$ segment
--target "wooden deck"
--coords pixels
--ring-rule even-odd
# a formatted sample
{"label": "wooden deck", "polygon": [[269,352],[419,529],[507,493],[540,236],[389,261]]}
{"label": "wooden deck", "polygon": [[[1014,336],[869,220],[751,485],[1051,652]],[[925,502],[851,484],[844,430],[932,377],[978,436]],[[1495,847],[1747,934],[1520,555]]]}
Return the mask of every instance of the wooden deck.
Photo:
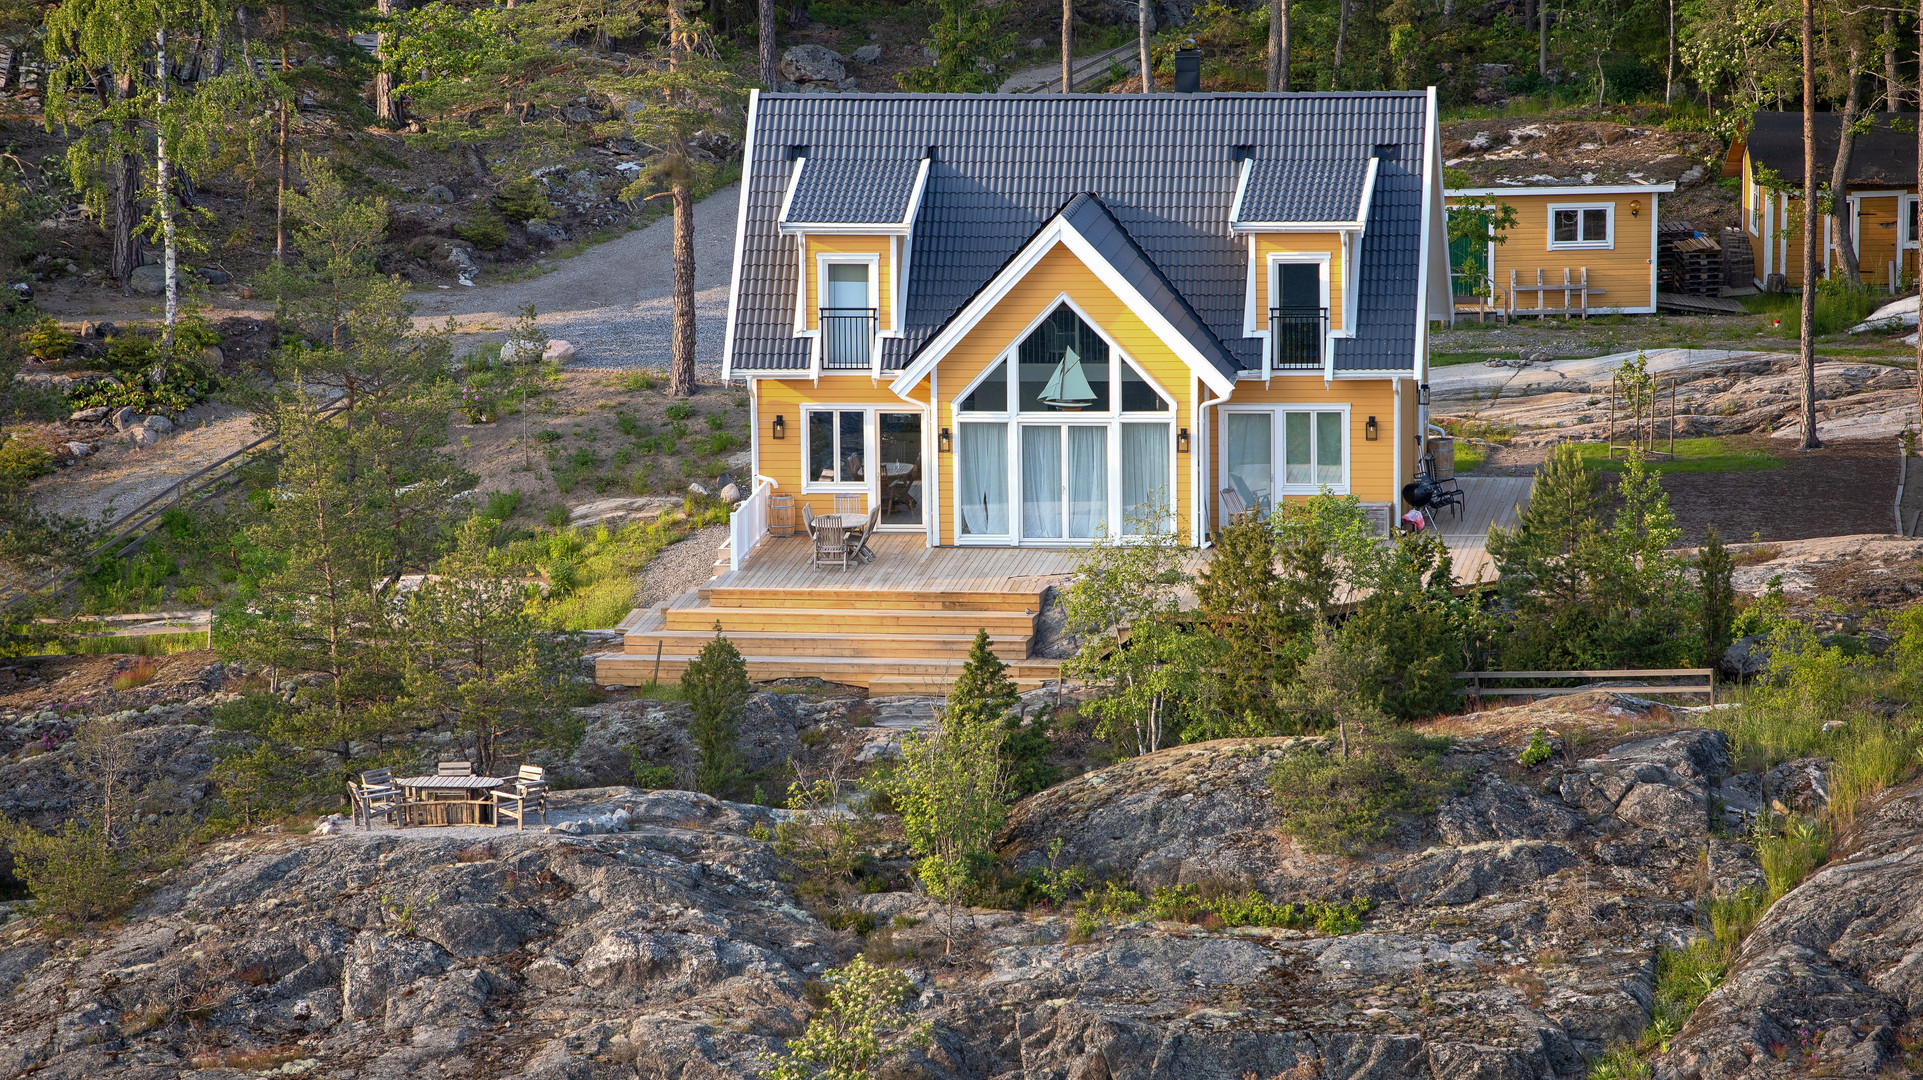
{"label": "wooden deck", "polygon": [[[953,684],[978,630],[985,630],[1018,685],[1027,690],[1058,678],[1060,662],[1030,657],[1045,590],[1067,580],[1082,553],[1076,549],[927,547],[921,534],[880,534],[871,543],[876,559],[848,569],[814,566],[811,542],[805,537],[769,538],[740,570],[724,571],[696,589],[632,614],[621,622],[623,649],[597,658],[596,679],[605,684],[673,683],[719,627],[743,654],[753,680],[811,677],[866,687],[875,693],[944,693]],[[1463,477],[1464,512],[1438,521],[1440,536],[1453,554],[1457,582],[1468,584],[1495,576],[1484,542],[1490,525],[1513,526],[1533,484],[1529,478]],[[1198,551],[1189,570],[1198,571],[1209,556]]]}

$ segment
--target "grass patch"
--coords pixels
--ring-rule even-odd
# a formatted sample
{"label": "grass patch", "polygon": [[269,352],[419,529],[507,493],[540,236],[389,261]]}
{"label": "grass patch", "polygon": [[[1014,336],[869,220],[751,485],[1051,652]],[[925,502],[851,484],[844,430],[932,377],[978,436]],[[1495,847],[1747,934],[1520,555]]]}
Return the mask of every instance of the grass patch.
{"label": "grass patch", "polygon": [[[1676,439],[1674,459],[1651,458],[1644,462],[1651,472],[1667,474],[1746,472],[1780,468],[1784,460],[1763,450],[1734,446],[1724,439],[1715,437]],[[1590,467],[1612,472],[1621,472],[1627,469],[1627,459],[1621,456],[1607,457],[1607,447],[1599,443],[1579,444],[1579,452]]]}
{"label": "grass patch", "polygon": [[589,530],[562,528],[543,536],[518,541],[507,548],[508,559],[515,565],[536,570],[546,578],[549,590],[537,604],[542,621],[555,629],[578,630],[612,627],[633,608],[635,575],[667,546],[682,539],[701,526],[726,521],[727,507],[691,503],[681,515],[634,523],[615,531],[603,526]]}
{"label": "grass patch", "polygon": [[1330,745],[1294,750],[1276,763],[1268,775],[1275,805],[1283,812],[1282,830],[1310,851],[1327,854],[1356,854],[1379,842],[1402,820],[1431,814],[1444,796],[1464,790],[1466,771],[1444,767],[1441,755],[1450,742],[1397,727],[1371,729],[1359,726],[1350,730],[1348,756],[1332,740]]}
{"label": "grass patch", "polygon": [[[1888,298],[1867,290],[1853,291],[1838,287],[1828,287],[1819,283],[1815,304],[1813,327],[1816,337],[1839,334],[1863,320]],[[1744,297],[1742,302],[1746,309],[1765,318],[1765,327],[1792,340],[1800,336],[1801,318],[1801,296],[1792,292]],[[1771,324],[1780,319],[1780,328]]]}
{"label": "grass patch", "polygon": [[1454,472],[1458,474],[1473,472],[1486,461],[1487,453],[1484,445],[1459,441],[1455,446],[1454,463]]}

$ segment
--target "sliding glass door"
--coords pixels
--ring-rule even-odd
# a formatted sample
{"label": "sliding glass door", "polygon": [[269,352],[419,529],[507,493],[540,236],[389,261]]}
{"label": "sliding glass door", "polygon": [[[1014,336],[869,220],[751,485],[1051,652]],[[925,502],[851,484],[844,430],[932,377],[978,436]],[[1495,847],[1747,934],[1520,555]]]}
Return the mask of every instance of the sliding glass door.
{"label": "sliding glass door", "polygon": [[1022,538],[1092,540],[1107,522],[1107,429],[1103,427],[1056,425],[1023,425],[1021,431]]}

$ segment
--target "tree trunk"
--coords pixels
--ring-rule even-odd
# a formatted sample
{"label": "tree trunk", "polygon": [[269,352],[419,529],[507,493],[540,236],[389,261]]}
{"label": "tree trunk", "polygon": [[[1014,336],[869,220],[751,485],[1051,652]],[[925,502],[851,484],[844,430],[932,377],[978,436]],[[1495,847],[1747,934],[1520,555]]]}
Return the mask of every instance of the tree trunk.
{"label": "tree trunk", "polygon": [[1289,0],[1270,0],[1269,55],[1267,86],[1269,92],[1285,92],[1289,91],[1290,77],[1289,73],[1291,42],[1290,11]]}
{"label": "tree trunk", "polygon": [[1883,54],[1884,84],[1884,110],[1893,112],[1902,109],[1903,93],[1898,80],[1898,64],[1896,48],[1896,25],[1894,11],[1886,10],[1883,17],[1882,39],[1885,43]]}
{"label": "tree trunk", "polygon": [[674,174],[673,199],[674,219],[673,248],[673,320],[671,365],[668,390],[671,396],[687,396],[695,393],[695,358],[696,336],[694,293],[695,261],[693,241],[693,215],[691,177],[685,157],[686,148],[680,148],[684,160]]}
{"label": "tree trunk", "polygon": [[1151,15],[1149,5],[1150,0],[1137,0],[1138,14],[1138,40],[1139,60],[1141,71],[1141,93],[1150,95],[1153,91],[1154,79],[1151,66],[1148,42]]}
{"label": "tree trunk", "polygon": [[[121,285],[124,295],[131,295],[131,273],[140,265],[140,242],[133,229],[138,218],[137,198],[141,169],[137,157],[131,153],[123,153],[115,174],[113,225],[113,251],[112,274]],[[123,100],[132,96],[134,78],[129,74],[117,78],[116,93]],[[130,120],[127,125],[127,137],[132,142],[132,124]]]}
{"label": "tree trunk", "polygon": [[1805,160],[1802,211],[1803,241],[1799,331],[1801,371],[1799,383],[1803,435],[1798,449],[1809,450],[1821,446],[1816,431],[1814,369],[1814,313],[1817,282],[1817,228],[1815,136],[1815,85],[1814,0],[1803,0],[1801,30],[1803,69],[1802,107]]}
{"label": "tree trunk", "polygon": [[[168,155],[163,121],[156,134],[156,207],[162,224],[164,280],[164,307],[161,349],[163,354],[171,349],[177,313],[177,252],[172,213]],[[157,87],[157,112],[164,118],[169,102],[169,81],[166,75],[166,34],[164,26],[156,29],[156,40],[159,57]]]}
{"label": "tree trunk", "polygon": [[[1917,389],[1919,412],[1919,430],[1923,432],[1923,332],[1919,332],[1916,359]],[[1919,302],[1919,311],[1923,311],[1923,247],[1919,247],[1917,261],[1917,274]],[[1918,124],[1917,164],[1919,178],[1923,178],[1923,124]],[[1917,27],[1919,56],[1923,56],[1923,0],[1919,0],[1918,21]],[[1923,103],[1923,87],[1919,88],[1919,101]]]}
{"label": "tree trunk", "polygon": [[777,36],[774,0],[759,0],[758,8],[759,22],[759,48],[760,80],[769,91],[776,89],[778,80],[777,63]]}
{"label": "tree trunk", "polygon": [[[285,215],[286,196],[291,184],[291,172],[289,138],[289,104],[283,92],[278,107],[278,159],[279,169],[277,187],[275,261],[282,266],[285,262],[287,234]],[[280,60],[283,80],[289,68],[289,58],[285,40],[287,25],[286,7],[283,3],[279,9],[282,37]]]}
{"label": "tree trunk", "polygon": [[792,27],[805,27],[812,21],[808,11],[807,0],[791,0],[789,20]]}
{"label": "tree trunk", "polygon": [[1062,93],[1068,94],[1073,92],[1072,73],[1073,21],[1073,0],[1062,0],[1061,43]]}
{"label": "tree trunk", "polygon": [[1345,46],[1351,5],[1351,0],[1339,0],[1339,10],[1337,34],[1333,51],[1330,90],[1337,89]]}
{"label": "tree trunk", "polygon": [[[387,53],[388,35],[384,32],[377,35],[375,55],[381,67],[376,73],[374,82],[375,110],[378,121],[389,126],[397,126],[400,120],[393,92],[395,83],[394,73],[385,69],[389,59]],[[392,17],[396,12],[396,0],[378,0],[377,6],[378,14],[384,18]]]}
{"label": "tree trunk", "polygon": [[1669,0],[1666,42],[1666,62],[1665,105],[1671,104],[1673,99],[1675,64],[1675,0]]}
{"label": "tree trunk", "polygon": [[1839,138],[1839,144],[1830,184],[1836,262],[1840,265],[1844,278],[1851,288],[1861,288],[1862,284],[1858,262],[1857,244],[1853,234],[1853,224],[1849,200],[1847,179],[1856,137],[1853,127],[1861,111],[1861,79],[1858,75],[1861,49],[1859,44],[1850,50],[1850,80]]}
{"label": "tree trunk", "polygon": [[1538,64],[1539,76],[1546,79],[1549,72],[1549,24],[1548,0],[1537,0],[1538,46]]}

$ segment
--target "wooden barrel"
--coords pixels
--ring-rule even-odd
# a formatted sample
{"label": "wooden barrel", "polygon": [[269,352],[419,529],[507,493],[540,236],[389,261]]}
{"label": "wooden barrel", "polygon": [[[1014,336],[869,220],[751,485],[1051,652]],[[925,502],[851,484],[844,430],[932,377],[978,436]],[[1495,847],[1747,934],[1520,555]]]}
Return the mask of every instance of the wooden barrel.
{"label": "wooden barrel", "polygon": [[796,517],[793,494],[771,493],[769,497],[768,512],[768,530],[770,535],[784,537],[793,535],[796,527]]}
{"label": "wooden barrel", "polygon": [[1455,462],[1454,441],[1452,437],[1431,435],[1428,441],[1429,449],[1436,477],[1446,477],[1453,475]]}

